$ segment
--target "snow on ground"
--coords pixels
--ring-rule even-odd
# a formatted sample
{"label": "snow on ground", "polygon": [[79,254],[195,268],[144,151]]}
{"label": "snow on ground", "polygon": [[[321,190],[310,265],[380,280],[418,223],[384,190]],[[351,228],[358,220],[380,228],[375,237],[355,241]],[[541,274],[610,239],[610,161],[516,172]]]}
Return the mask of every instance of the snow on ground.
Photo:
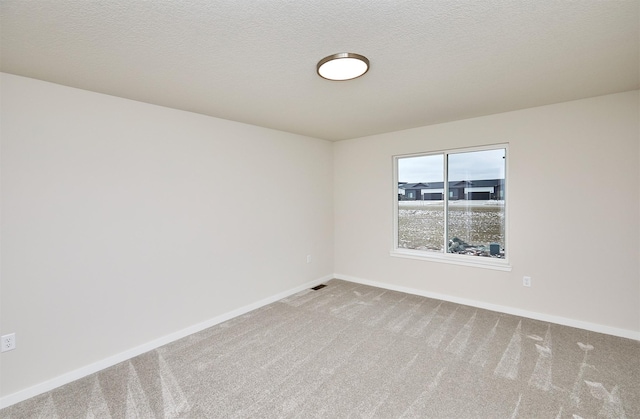
{"label": "snow on ground", "polygon": [[[490,206],[497,206],[504,207],[505,203],[505,200],[452,200],[447,204],[451,207],[467,207]],[[417,201],[407,200],[405,201],[398,201],[399,208],[426,206],[442,206],[444,201],[440,200],[431,200]]]}

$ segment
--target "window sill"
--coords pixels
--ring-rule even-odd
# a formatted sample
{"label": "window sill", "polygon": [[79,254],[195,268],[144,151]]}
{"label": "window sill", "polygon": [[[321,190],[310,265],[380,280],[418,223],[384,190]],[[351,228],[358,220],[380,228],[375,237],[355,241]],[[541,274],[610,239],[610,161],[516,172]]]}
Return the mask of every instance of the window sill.
{"label": "window sill", "polygon": [[482,257],[436,253],[430,253],[421,251],[406,249],[395,249],[390,252],[390,256],[442,263],[496,270],[503,271],[511,271],[512,267],[507,260],[501,259]]}

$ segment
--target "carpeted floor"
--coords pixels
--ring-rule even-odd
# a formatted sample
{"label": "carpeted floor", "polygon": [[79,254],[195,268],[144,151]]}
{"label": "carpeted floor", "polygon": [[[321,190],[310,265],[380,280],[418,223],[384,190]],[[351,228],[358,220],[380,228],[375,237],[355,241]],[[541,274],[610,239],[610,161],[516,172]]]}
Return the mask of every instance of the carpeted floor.
{"label": "carpeted floor", "polygon": [[1,418],[249,418],[291,417],[468,418],[594,418],[640,418],[640,342],[337,280],[331,280],[324,289],[305,291],[1,411]]}

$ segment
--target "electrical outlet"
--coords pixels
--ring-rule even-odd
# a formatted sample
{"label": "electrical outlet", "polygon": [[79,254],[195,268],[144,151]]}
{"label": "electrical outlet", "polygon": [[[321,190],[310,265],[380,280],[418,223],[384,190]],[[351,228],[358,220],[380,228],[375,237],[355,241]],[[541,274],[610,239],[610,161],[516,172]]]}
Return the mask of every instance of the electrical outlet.
{"label": "electrical outlet", "polygon": [[9,351],[15,349],[16,347],[16,340],[15,333],[11,333],[11,334],[4,335],[0,337],[1,345],[1,352]]}
{"label": "electrical outlet", "polygon": [[311,255],[307,255],[307,263],[311,263]]}
{"label": "electrical outlet", "polygon": [[532,283],[532,278],[527,276],[524,276],[523,279],[523,286],[527,287],[531,287]]}

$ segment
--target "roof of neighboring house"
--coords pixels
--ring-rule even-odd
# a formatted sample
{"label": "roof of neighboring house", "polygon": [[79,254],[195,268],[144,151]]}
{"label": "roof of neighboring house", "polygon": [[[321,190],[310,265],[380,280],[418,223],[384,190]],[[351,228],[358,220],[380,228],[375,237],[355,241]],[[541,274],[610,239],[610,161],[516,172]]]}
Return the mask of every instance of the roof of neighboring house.
{"label": "roof of neighboring house", "polygon": [[504,179],[486,179],[482,180],[476,180],[466,181],[468,180],[449,182],[449,187],[455,186],[462,187],[460,186],[474,187],[495,186],[504,183]]}
{"label": "roof of neighboring house", "polygon": [[404,189],[442,189],[444,185],[444,182],[432,182],[426,183],[428,182],[409,183],[399,182],[399,188]]}

